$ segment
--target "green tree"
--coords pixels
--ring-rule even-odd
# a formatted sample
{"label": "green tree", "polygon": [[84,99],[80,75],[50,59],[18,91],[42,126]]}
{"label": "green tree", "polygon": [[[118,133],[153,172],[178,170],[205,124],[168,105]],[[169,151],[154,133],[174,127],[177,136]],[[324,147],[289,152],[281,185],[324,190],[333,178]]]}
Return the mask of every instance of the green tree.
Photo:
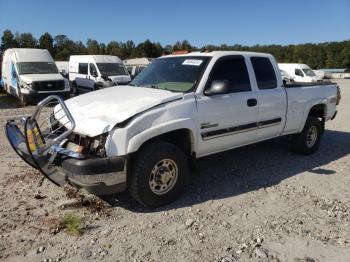
{"label": "green tree", "polygon": [[3,36],[1,38],[1,43],[0,50],[3,52],[7,49],[19,46],[14,37],[14,36],[11,31],[7,29],[3,32]]}
{"label": "green tree", "polygon": [[52,55],[54,55],[53,51],[54,51],[53,43],[54,41],[52,35],[47,32],[46,31],[39,39],[39,48],[43,49],[47,49],[51,54]]}
{"label": "green tree", "polygon": [[17,32],[15,38],[18,43],[19,47],[24,48],[36,48],[38,43],[37,39],[33,37],[34,36],[30,33],[23,33],[19,34]]}
{"label": "green tree", "polygon": [[99,44],[96,40],[92,39],[89,38],[87,41],[86,47],[87,45],[87,50],[88,54],[92,55],[96,55],[100,53],[100,48]]}

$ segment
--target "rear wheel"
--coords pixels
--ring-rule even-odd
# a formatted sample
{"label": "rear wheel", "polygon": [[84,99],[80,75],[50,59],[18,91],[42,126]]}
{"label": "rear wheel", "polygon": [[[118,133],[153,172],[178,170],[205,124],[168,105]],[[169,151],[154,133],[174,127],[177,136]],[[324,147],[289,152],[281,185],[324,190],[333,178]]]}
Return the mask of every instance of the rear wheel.
{"label": "rear wheel", "polygon": [[150,207],[158,207],[169,203],[173,201],[183,192],[186,187],[189,175],[188,162],[184,153],[175,145],[165,142],[154,142],[143,147],[137,154],[132,164],[130,177],[128,179],[128,189],[133,198],[143,205]]}
{"label": "rear wheel", "polygon": [[321,138],[322,132],[322,125],[321,121],[317,118],[313,117],[309,117],[306,122],[304,128],[301,133],[293,135],[292,137],[291,144],[292,150],[297,153],[306,155],[311,154],[317,151],[318,149]]}

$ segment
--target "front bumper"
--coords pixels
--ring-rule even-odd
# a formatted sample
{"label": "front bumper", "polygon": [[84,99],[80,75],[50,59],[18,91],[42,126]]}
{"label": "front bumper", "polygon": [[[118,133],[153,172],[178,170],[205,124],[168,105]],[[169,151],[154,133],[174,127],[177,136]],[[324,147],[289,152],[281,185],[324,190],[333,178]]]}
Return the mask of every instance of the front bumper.
{"label": "front bumper", "polygon": [[34,117],[25,117],[7,121],[5,125],[5,131],[7,138],[15,152],[28,164],[37,169],[47,178],[55,184],[59,186],[63,186],[69,184],[78,188],[82,188],[91,193],[98,195],[106,195],[124,191],[126,188],[127,168],[127,157],[115,157],[95,158],[71,157],[75,154],[67,154],[67,149],[63,148],[62,140],[55,141],[45,140],[44,134],[35,120],[35,114]]}
{"label": "front bumper", "polygon": [[26,92],[23,92],[21,91],[23,95],[27,97],[29,103],[30,102],[38,102],[51,95],[55,95],[61,97],[62,99],[66,99],[69,98],[70,94],[70,90],[54,91],[40,91],[30,90],[26,90]]}
{"label": "front bumper", "polygon": [[87,159],[81,160],[72,158],[64,159],[61,163],[61,167],[69,184],[73,185],[80,188],[83,188],[89,192],[96,195],[106,195],[121,192],[126,189],[126,164],[127,162],[125,157],[107,157],[105,158]]}

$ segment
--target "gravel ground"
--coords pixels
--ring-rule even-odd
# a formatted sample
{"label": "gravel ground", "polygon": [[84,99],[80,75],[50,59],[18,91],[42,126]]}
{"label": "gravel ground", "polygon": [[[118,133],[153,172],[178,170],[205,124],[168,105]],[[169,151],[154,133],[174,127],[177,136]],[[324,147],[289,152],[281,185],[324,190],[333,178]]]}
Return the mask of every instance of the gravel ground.
{"label": "gravel ground", "polygon": [[[0,129],[0,191],[0,261],[91,261],[95,260],[112,261],[306,261],[350,261],[350,80],[338,80],[342,90],[342,99],[337,118],[328,123],[319,152],[310,156],[301,156],[290,153],[284,138],[248,146],[199,160],[199,173],[194,175],[188,192],[176,202],[161,209],[151,210],[141,207],[126,194],[112,196],[103,200],[87,194],[57,187],[43,178],[37,171],[29,167],[17,157],[6,140],[3,129]],[[30,113],[34,107],[18,108],[13,98],[0,94],[0,125],[4,124],[6,118],[19,114]],[[83,233],[79,236],[72,235],[58,223],[68,213],[83,217]]]}

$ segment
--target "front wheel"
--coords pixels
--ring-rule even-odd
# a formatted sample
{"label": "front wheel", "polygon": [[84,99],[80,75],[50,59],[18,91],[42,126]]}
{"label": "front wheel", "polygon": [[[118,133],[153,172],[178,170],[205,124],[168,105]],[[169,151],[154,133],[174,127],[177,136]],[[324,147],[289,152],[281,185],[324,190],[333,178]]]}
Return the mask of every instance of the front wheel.
{"label": "front wheel", "polygon": [[293,135],[292,137],[291,144],[292,150],[297,153],[307,155],[311,154],[317,151],[318,149],[321,138],[322,132],[322,125],[321,121],[317,118],[313,117],[309,117],[307,120],[305,125],[301,133]]}
{"label": "front wheel", "polygon": [[189,175],[188,162],[184,152],[174,145],[166,142],[155,142],[144,146],[137,154],[132,163],[130,176],[128,179],[128,188],[131,195],[134,198],[143,205],[150,207],[158,207],[169,203],[175,200],[183,192],[186,187]]}
{"label": "front wheel", "polygon": [[73,81],[71,87],[71,94],[75,96],[76,94],[77,96],[77,85],[75,81]]}
{"label": "front wheel", "polygon": [[23,94],[19,91],[19,98],[21,106],[25,107],[26,106],[28,105],[28,100],[29,102],[28,96]]}

